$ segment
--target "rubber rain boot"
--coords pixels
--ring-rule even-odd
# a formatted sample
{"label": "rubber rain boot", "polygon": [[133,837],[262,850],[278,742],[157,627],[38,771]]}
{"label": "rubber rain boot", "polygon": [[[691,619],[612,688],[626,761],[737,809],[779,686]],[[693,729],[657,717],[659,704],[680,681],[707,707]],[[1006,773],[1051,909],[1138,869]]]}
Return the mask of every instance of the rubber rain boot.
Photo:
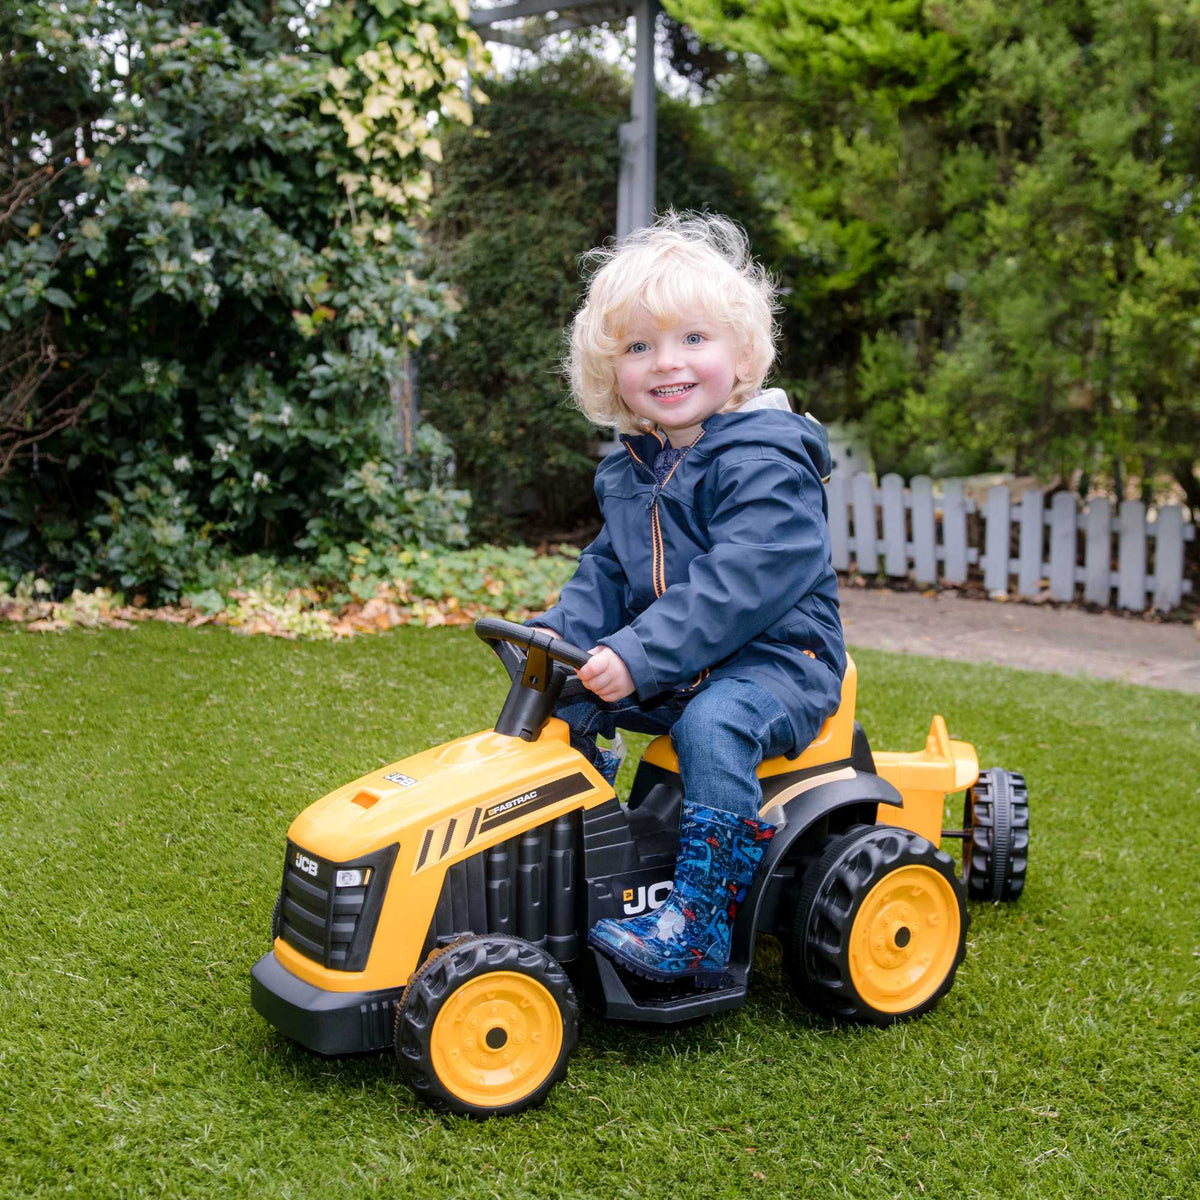
{"label": "rubber rain boot", "polygon": [[597,769],[609,785],[615,788],[616,779],[622,764],[622,759],[613,751],[597,746]]}
{"label": "rubber rain boot", "polygon": [[733,921],[777,828],[762,821],[683,801],[679,850],[672,893],[656,911],[623,920],[603,918],[589,931],[588,943],[627,971],[655,981],[669,982],[691,978],[699,986],[722,986],[729,956]]}

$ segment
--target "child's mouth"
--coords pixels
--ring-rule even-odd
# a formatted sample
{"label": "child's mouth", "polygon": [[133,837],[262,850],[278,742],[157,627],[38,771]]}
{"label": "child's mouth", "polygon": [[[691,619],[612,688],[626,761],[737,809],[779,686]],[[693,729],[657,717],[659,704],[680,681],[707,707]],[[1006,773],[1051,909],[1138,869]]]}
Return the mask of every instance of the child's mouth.
{"label": "child's mouth", "polygon": [[657,399],[667,401],[677,400],[690,392],[696,386],[693,382],[654,388],[650,389],[650,394]]}

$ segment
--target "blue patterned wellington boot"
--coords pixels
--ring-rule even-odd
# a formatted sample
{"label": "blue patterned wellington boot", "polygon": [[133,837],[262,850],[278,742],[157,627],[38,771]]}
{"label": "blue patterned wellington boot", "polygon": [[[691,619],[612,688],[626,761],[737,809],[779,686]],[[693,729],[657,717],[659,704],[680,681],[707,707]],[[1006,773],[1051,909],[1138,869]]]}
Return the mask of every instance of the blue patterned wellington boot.
{"label": "blue patterned wellington boot", "polygon": [[729,956],[733,921],[777,828],[755,819],[683,801],[679,855],[676,863],[674,889],[656,911],[624,920],[602,919],[589,930],[588,943],[625,969],[660,983],[692,978],[698,986],[720,986],[725,980],[725,969]]}
{"label": "blue patterned wellington boot", "polygon": [[601,747],[597,747],[597,755],[598,759],[597,768],[609,785],[615,788],[615,783],[622,761],[619,755],[612,751]]}

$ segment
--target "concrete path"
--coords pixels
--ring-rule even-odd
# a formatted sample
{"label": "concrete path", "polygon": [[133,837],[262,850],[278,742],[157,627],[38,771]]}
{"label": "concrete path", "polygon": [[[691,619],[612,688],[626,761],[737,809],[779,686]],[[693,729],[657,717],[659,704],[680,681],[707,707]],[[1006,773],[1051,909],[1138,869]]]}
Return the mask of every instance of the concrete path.
{"label": "concrete path", "polygon": [[862,647],[1002,665],[1069,675],[1084,675],[1200,694],[1200,631],[1187,623],[1162,624],[1112,615],[962,597],[952,590],[931,596],[844,586],[840,591],[842,619],[847,642]]}

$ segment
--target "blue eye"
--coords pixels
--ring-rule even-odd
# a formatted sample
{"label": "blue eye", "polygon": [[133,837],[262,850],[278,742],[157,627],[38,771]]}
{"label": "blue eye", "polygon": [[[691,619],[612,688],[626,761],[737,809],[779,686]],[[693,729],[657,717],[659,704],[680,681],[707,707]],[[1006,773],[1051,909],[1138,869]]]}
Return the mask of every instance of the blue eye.
{"label": "blue eye", "polygon": [[699,345],[705,340],[703,335],[699,333],[693,332],[685,336],[685,344],[690,345]]}
{"label": "blue eye", "polygon": [[626,349],[626,353],[641,353],[649,348],[646,342],[639,341],[630,344]]}

